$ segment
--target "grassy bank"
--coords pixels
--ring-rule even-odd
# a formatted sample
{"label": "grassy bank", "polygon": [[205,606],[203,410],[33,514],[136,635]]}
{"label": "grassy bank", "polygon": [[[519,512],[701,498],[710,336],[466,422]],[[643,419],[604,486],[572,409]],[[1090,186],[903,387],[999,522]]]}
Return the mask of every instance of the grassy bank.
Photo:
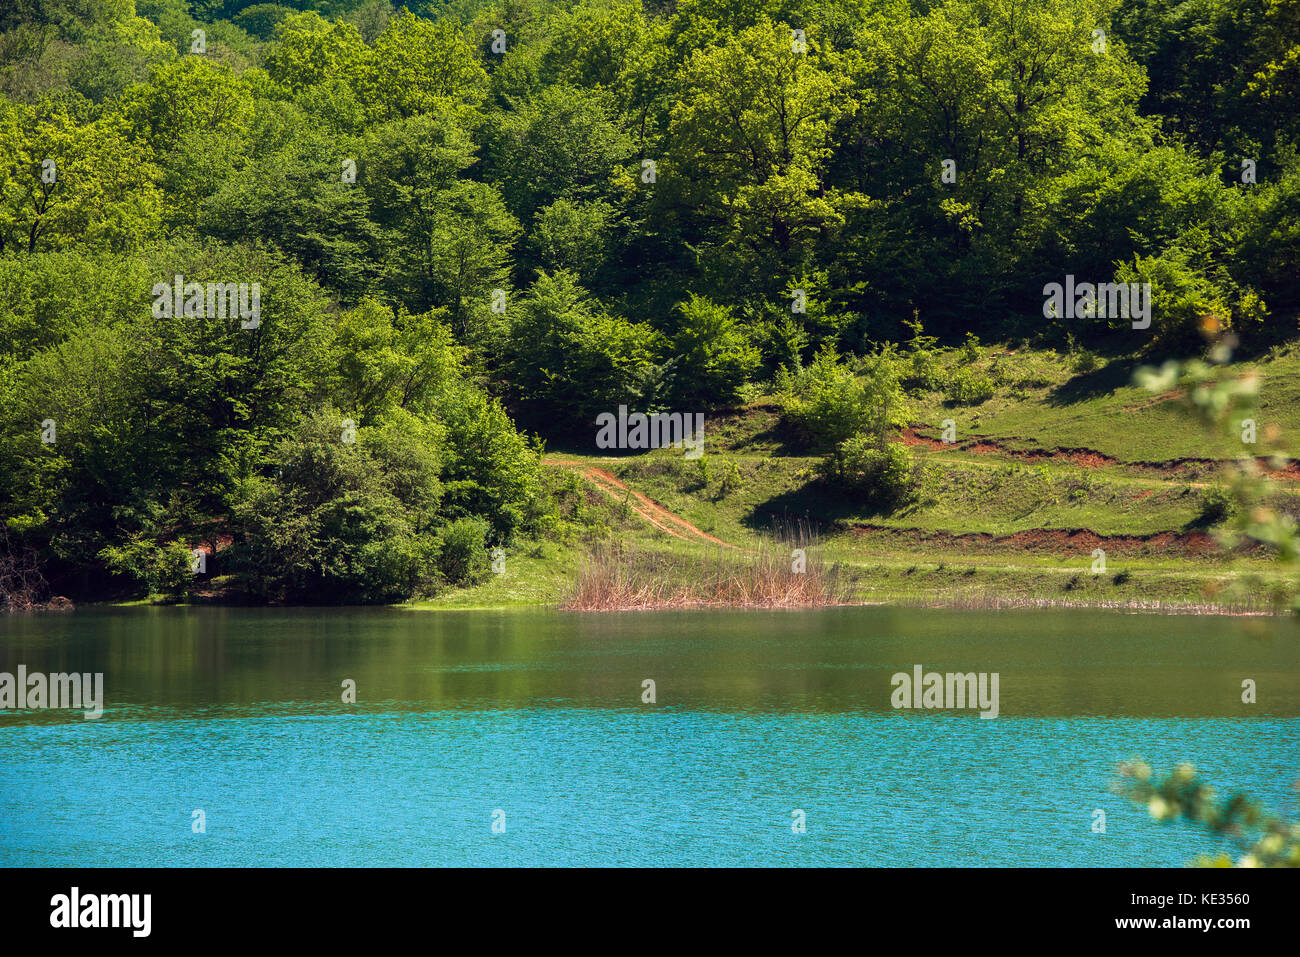
{"label": "grassy bank", "polygon": [[[756,396],[748,405],[709,418],[703,458],[691,460],[671,448],[617,458],[568,452],[550,457],[551,465],[598,477],[591,494],[625,509],[611,516],[611,534],[647,547],[707,555],[714,550],[701,536],[752,551],[771,546],[773,524],[798,519],[817,531],[819,561],[841,567],[847,600],[966,607],[1076,605],[1215,612],[1265,612],[1284,578],[1265,549],[1229,555],[1213,537],[1224,466],[1236,455],[1275,453],[1300,426],[1300,356],[1293,345],[1237,366],[1234,372],[1255,371],[1262,377],[1258,430],[1269,442],[1250,447],[1207,437],[1189,425],[1173,394],[1155,398],[1130,384],[1134,363],[1019,350],[1010,376],[1005,349],[983,348],[971,366],[998,383],[986,401],[958,406],[936,391],[914,394],[914,422],[893,437],[913,448],[923,463],[924,480],[909,502],[885,511],[831,488],[816,475],[818,457],[806,454],[790,434],[775,396]],[[1269,504],[1283,512],[1300,515],[1300,486],[1293,466],[1279,474],[1278,490]],[[667,529],[636,521],[636,495],[683,522]],[[956,442],[940,442],[944,419],[956,424]]]}
{"label": "grassy bank", "polygon": [[[1057,605],[1216,613],[1265,613],[1286,581],[1266,549],[1229,554],[1214,539],[1223,467],[1244,449],[1203,437],[1176,408],[1177,395],[1153,397],[1129,385],[1132,363],[1107,363],[1044,351],[1015,353],[1016,377],[997,372],[1007,350],[984,347],[972,366],[999,382],[985,401],[956,406],[939,392],[914,393],[912,422],[890,436],[912,448],[925,475],[906,503],[885,509],[834,489],[817,475],[818,456],[808,454],[789,430],[776,395],[755,395],[747,405],[708,416],[704,457],[690,460],[674,448],[610,457],[567,448],[544,456],[546,467],[579,480],[582,522],[552,540],[517,543],[508,550],[503,567],[480,582],[405,604],[414,609],[468,609],[540,604],[585,609],[709,606],[798,607],[862,602],[976,608]],[[1300,426],[1300,354],[1291,346],[1237,367],[1263,376],[1258,428],[1276,452]],[[1281,472],[1270,506],[1300,516],[1300,474],[1293,465]],[[805,549],[807,572],[791,572],[797,547]],[[941,442],[944,419],[956,424],[956,442]],[[967,361],[950,349],[938,361]],[[210,591],[191,600],[221,600]]]}

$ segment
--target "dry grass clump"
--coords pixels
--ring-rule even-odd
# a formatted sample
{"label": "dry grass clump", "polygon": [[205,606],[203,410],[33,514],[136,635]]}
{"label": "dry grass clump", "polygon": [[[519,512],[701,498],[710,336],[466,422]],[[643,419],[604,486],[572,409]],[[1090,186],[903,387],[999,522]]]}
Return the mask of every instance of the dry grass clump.
{"label": "dry grass clump", "polygon": [[603,543],[593,547],[584,560],[575,592],[564,608],[575,610],[645,610],[690,607],[803,608],[849,604],[851,590],[839,564],[828,565],[814,552],[815,538],[805,527],[779,528],[777,540],[763,543],[755,552],[718,548],[709,554],[654,550],[620,543]]}

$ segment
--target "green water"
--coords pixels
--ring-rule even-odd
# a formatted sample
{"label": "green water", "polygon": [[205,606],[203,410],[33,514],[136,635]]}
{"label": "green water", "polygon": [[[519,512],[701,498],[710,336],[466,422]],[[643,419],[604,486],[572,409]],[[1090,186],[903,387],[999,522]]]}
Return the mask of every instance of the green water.
{"label": "green water", "polygon": [[[1099,611],[957,612],[862,608],[807,612],[703,612],[583,614],[536,610],[451,612],[141,608],[0,619],[0,672],[104,672],[104,715],[96,721],[69,710],[0,711],[0,865],[1039,865],[1176,865],[1220,845],[1185,825],[1161,826],[1107,791],[1117,762],[1138,755],[1159,766],[1192,759],[1223,793],[1239,787],[1293,813],[1300,754],[1300,632],[1294,621],[1129,615]],[[999,716],[990,720],[969,709],[902,710],[891,707],[891,675],[923,670],[998,673]],[[1242,680],[1256,681],[1258,703],[1242,704]],[[1096,809],[1106,812],[1106,833],[1092,832]],[[356,703],[341,701],[347,679],[356,682]],[[202,809],[207,832],[193,833],[194,810]],[[655,682],[655,703],[642,701],[645,680]],[[806,818],[806,833],[792,829],[796,809]]]}

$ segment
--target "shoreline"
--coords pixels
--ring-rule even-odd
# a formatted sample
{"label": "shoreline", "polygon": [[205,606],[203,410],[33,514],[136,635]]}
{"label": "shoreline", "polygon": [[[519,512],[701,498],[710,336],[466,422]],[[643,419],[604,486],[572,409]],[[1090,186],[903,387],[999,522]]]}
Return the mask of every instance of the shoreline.
{"label": "shoreline", "polygon": [[1048,610],[1055,609],[1113,611],[1141,614],[1178,616],[1286,618],[1286,609],[1246,608],[1214,603],[1152,600],[1106,601],[1087,601],[1048,598],[993,597],[976,599],[959,598],[946,601],[870,600],[801,605],[693,601],[648,603],[594,608],[578,608],[554,601],[522,601],[464,604],[443,603],[435,599],[389,604],[304,605],[239,603],[233,602],[152,602],[137,600],[118,602],[91,602],[47,608],[32,608],[8,611],[8,617],[49,613],[64,614],[81,610],[140,608],[206,608],[346,610],[387,609],[415,612],[473,612],[542,609],[588,614],[609,614],[675,611],[777,611],[793,613],[867,607],[975,612]]}

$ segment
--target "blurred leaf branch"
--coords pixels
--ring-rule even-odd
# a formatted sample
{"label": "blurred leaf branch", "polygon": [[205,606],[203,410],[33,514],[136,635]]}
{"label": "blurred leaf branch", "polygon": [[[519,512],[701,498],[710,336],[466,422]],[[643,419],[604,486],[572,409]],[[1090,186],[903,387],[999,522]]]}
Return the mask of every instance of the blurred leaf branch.
{"label": "blurred leaf branch", "polygon": [[1159,367],[1144,366],[1135,371],[1134,383],[1157,395],[1175,393],[1180,404],[1209,435],[1242,442],[1242,451],[1225,470],[1225,490],[1229,503],[1221,522],[1212,529],[1216,540],[1227,549],[1240,550],[1259,543],[1272,549],[1283,576],[1261,581],[1258,575],[1241,575],[1235,585],[1264,586],[1278,605],[1288,605],[1292,611],[1300,611],[1300,536],[1295,518],[1277,506],[1278,485],[1269,470],[1283,471],[1291,464],[1280,448],[1280,431],[1271,423],[1258,433],[1261,455],[1243,438],[1247,432],[1255,439],[1260,377],[1255,371],[1239,372],[1228,367],[1237,340],[1229,333],[1212,344],[1207,360],[1169,360]]}

